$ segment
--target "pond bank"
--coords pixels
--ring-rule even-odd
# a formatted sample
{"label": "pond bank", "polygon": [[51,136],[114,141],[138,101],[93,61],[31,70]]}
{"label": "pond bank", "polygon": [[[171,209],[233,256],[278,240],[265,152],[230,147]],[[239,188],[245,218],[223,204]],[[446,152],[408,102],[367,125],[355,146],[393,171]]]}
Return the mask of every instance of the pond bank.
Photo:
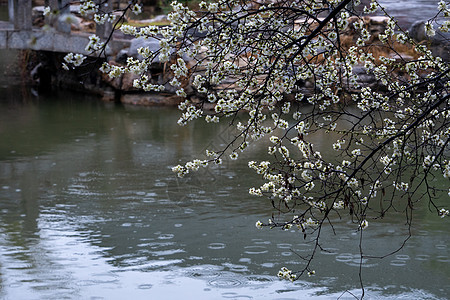
{"label": "pond bank", "polygon": [[[65,54],[40,51],[29,56],[27,69],[30,70],[30,79],[38,85],[40,91],[47,91],[55,87],[60,87],[99,95],[105,101],[113,101],[128,104],[149,106],[158,105],[176,106],[184,99],[175,94],[176,90],[169,83],[172,77],[172,72],[166,64],[160,63],[157,59],[151,64],[147,73],[153,84],[161,85],[165,87],[164,93],[144,92],[135,88],[132,82],[139,77],[133,74],[125,74],[117,78],[112,79],[97,70],[104,60],[91,58],[87,66],[68,71],[63,70],[61,66]],[[407,60],[416,59],[419,55],[411,49],[397,43],[395,51],[386,50],[377,37],[386,29],[388,18],[381,16],[364,17],[364,25],[372,35],[371,41],[366,42],[374,48],[374,56],[381,55],[398,60]],[[114,65],[125,66],[128,58],[143,59],[137,51],[141,47],[148,47],[152,53],[159,51],[159,40],[152,38],[145,39],[144,38],[130,39],[130,46],[108,56],[108,62]],[[450,47],[448,43],[448,36],[441,38],[428,38],[424,32],[424,21],[417,21],[410,28],[410,34],[418,42],[428,45],[435,55],[441,56],[444,60],[448,61],[450,57]],[[359,78],[360,86],[366,86],[377,87],[377,82],[372,74],[368,74],[362,65],[355,65],[353,71]],[[182,85],[192,103],[204,100],[204,94],[199,94],[187,79]],[[347,45],[343,45],[345,49],[355,44],[357,34],[352,25],[342,34],[346,41]],[[311,88],[315,84],[311,81],[303,84],[299,91],[306,95],[311,94]],[[195,61],[189,58],[183,57],[187,64],[194,65]],[[359,20],[355,16],[349,19],[350,24]],[[233,85],[227,85],[227,88],[233,88]],[[292,97],[286,95],[286,100]],[[350,92],[358,92],[357,89]]]}

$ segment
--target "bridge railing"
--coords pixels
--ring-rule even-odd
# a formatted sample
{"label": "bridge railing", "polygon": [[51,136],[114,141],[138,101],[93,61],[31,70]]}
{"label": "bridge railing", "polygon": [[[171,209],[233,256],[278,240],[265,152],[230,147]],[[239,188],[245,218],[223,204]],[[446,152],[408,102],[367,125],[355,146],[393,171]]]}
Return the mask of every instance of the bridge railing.
{"label": "bridge railing", "polygon": [[[28,30],[32,29],[32,0],[8,0],[8,10],[10,22],[14,24],[14,30],[19,31]],[[51,11],[59,11],[59,18],[52,24],[57,31],[64,33],[71,33],[71,24],[65,21],[60,17],[70,13],[70,0],[46,0],[46,4],[50,7]],[[107,22],[102,25],[96,24],[96,35],[102,38],[108,37],[112,29],[112,24]],[[105,1],[101,0],[97,0],[101,10],[107,13],[112,11],[112,0]]]}
{"label": "bridge railing", "polygon": [[[70,0],[45,0],[47,6],[50,6],[51,10],[58,10],[59,14],[52,19],[48,17],[47,24],[52,26],[56,30],[39,30],[39,28],[33,28],[33,9],[31,0],[8,0],[8,6],[10,20],[9,24],[0,29],[0,49],[31,49],[41,51],[61,52],[64,53],[72,52],[95,56],[98,54],[86,50],[86,46],[89,42],[89,32],[71,32],[71,24],[65,21],[64,14],[69,14],[71,9]],[[125,39],[111,39],[108,44],[108,53],[114,54],[129,46],[130,41]],[[109,22],[104,25],[96,25],[96,34],[103,39],[108,38],[111,33],[112,26]],[[103,0],[95,0],[99,3],[104,1],[102,10],[107,12],[112,10],[112,2],[118,0],[109,0],[106,2]]]}
{"label": "bridge railing", "polygon": [[32,2],[29,0],[8,0],[8,10],[10,22],[14,23],[14,30],[32,30]]}

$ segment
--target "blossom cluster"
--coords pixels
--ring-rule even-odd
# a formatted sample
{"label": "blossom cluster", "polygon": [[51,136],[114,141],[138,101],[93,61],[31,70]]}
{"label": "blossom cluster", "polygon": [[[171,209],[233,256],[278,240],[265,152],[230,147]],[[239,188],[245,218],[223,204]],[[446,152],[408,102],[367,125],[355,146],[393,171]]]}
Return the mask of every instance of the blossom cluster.
{"label": "blossom cluster", "polygon": [[89,36],[89,43],[86,45],[85,50],[89,52],[95,52],[102,49],[104,46],[105,45],[104,42],[102,42],[100,38],[94,34],[94,35]]}
{"label": "blossom cluster", "polygon": [[94,14],[94,20],[96,24],[105,24],[106,22],[113,23],[116,19],[116,15],[112,14]]}
{"label": "blossom cluster", "polygon": [[278,277],[282,279],[286,279],[291,281],[295,281],[297,279],[297,275],[295,274],[290,270],[285,267],[283,267],[278,273]]}
{"label": "blossom cluster", "polygon": [[197,159],[190,162],[187,162],[184,166],[180,165],[178,165],[172,168],[172,171],[176,173],[180,177],[182,177],[189,173],[191,171],[195,171],[199,170],[200,167],[205,167],[208,165],[208,161],[206,160],[199,160]]}
{"label": "blossom cluster", "polygon": [[[255,8],[234,0],[200,3],[197,12],[178,2],[172,2],[168,26],[148,26],[140,28],[124,24],[119,29],[126,35],[160,40],[157,52],[145,47],[138,49],[141,59],[128,58],[125,65],[102,64],[101,71],[113,79],[129,72],[139,76],[133,83],[134,88],[159,92],[169,88],[182,99],[178,107],[182,113],[177,123],[183,126],[194,120],[202,118],[208,123],[228,122],[237,132],[220,151],[206,151],[206,159],[197,159],[171,168],[180,178],[210,164],[221,164],[224,159],[238,160],[251,144],[267,148],[267,159],[260,161],[251,158],[247,166],[263,179],[263,184],[247,189],[251,195],[259,197],[268,196],[279,211],[294,214],[285,221],[256,222],[257,229],[266,226],[287,229],[296,228],[304,234],[318,232],[330,215],[348,216],[355,229],[368,229],[368,219],[378,219],[376,203],[389,202],[388,208],[382,214],[396,209],[397,197],[408,199],[409,205],[417,190],[426,189],[438,216],[447,216],[449,211],[437,204],[447,189],[431,186],[429,178],[436,176],[450,178],[450,162],[448,149],[450,136],[450,100],[448,63],[436,56],[423,44],[418,44],[398,26],[395,19],[388,15],[381,31],[376,34],[370,29],[364,15],[386,11],[374,0],[362,8],[363,16],[351,17],[353,12],[339,1],[296,0],[276,3],[259,3]],[[436,18],[425,23],[425,31],[429,36],[448,31],[449,8],[444,0],[438,3],[439,14],[445,21]],[[164,83],[153,81],[149,69],[153,62],[163,64],[168,78]],[[98,24],[110,19],[99,13],[92,1],[82,1],[84,14],[93,14]],[[92,35],[86,50],[95,52],[105,47],[104,41]],[[66,64],[80,65],[83,59],[72,54],[67,56]],[[278,276],[292,280],[297,276],[288,269],[282,269]],[[138,5],[130,4],[129,9],[134,12],[142,10]],[[410,59],[399,50],[409,51]],[[210,111],[203,110],[205,106],[212,107]],[[403,208],[411,210],[412,204]],[[356,7],[359,1],[351,1]]]}
{"label": "blossom cluster", "polygon": [[80,6],[79,11],[82,16],[86,16],[94,14],[98,11],[99,7],[94,1],[90,0],[82,0],[80,4]]}
{"label": "blossom cluster", "polygon": [[75,67],[76,67],[80,66],[85,60],[86,58],[87,57],[81,54],[68,53],[64,58],[65,63],[63,63],[63,67],[65,70],[69,70],[69,66],[72,65]]}

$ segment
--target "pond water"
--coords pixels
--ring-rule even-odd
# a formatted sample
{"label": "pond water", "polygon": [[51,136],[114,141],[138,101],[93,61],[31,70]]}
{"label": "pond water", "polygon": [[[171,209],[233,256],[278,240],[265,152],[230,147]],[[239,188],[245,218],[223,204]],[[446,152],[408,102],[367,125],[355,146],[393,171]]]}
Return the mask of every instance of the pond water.
{"label": "pond water", "polygon": [[[337,236],[325,231],[324,237],[327,250],[319,254],[313,266],[317,274],[293,283],[279,280],[275,275],[281,267],[300,268],[301,260],[295,255],[306,253],[311,247],[297,231],[258,230],[254,225],[257,220],[265,220],[271,216],[270,201],[248,196],[248,187],[259,183],[259,178],[247,169],[245,161],[226,162],[222,168],[208,169],[182,180],[177,180],[169,167],[201,154],[207,148],[220,147],[231,134],[224,125],[207,125],[196,123],[188,127],[177,127],[178,112],[174,109],[133,107],[102,103],[93,98],[58,91],[49,96],[34,97],[29,89],[2,82],[0,104],[0,299],[307,299],[353,299],[350,293],[361,294],[358,279],[358,235],[354,225],[336,221]],[[450,252],[448,236],[449,220],[436,217],[424,207],[416,212],[412,238],[401,251],[382,260],[366,260],[361,268],[368,299],[446,299],[450,291]],[[403,212],[377,222],[372,222],[366,233],[364,249],[368,254],[384,254],[396,249],[401,243],[406,232]],[[263,157],[265,150],[261,147],[249,150],[252,156]]]}
{"label": "pond water", "polygon": [[379,0],[378,2],[385,8],[387,13],[396,18],[399,26],[406,30],[416,21],[420,21],[432,19],[438,11],[438,4],[440,0]]}

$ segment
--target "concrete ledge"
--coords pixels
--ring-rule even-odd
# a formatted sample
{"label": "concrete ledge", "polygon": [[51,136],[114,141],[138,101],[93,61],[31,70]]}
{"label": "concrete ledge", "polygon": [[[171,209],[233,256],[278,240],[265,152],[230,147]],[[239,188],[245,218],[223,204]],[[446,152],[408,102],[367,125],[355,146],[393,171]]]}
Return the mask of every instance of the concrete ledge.
{"label": "concrete ledge", "polygon": [[[89,41],[90,34],[84,33],[74,33],[68,34],[55,31],[31,30],[24,30],[20,31],[10,30],[0,30],[0,48],[7,49],[32,49],[38,51],[47,51],[67,53],[69,52],[80,53],[89,56],[96,56],[96,53],[92,53],[85,50],[85,48]],[[114,40],[110,41],[107,48],[108,55],[115,54],[122,49],[128,47],[130,43],[128,40],[122,40]]]}

